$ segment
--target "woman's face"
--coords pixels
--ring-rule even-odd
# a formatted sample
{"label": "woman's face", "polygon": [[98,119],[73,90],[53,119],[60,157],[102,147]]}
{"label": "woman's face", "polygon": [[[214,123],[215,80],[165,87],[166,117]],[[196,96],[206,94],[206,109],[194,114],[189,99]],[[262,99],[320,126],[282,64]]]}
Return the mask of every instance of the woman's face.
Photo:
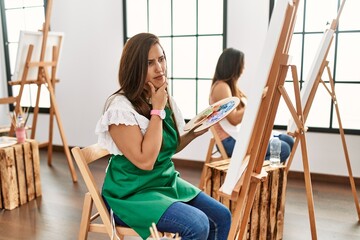
{"label": "woman's face", "polygon": [[147,73],[146,82],[150,82],[154,85],[156,89],[160,88],[166,81],[166,60],[161,47],[159,44],[154,44],[150,49],[148,56],[148,69]]}

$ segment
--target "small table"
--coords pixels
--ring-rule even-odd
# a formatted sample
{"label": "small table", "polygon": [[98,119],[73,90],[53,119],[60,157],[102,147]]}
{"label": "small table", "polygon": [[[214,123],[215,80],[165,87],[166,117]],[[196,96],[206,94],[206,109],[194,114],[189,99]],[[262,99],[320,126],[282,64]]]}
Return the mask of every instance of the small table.
{"label": "small table", "polygon": [[0,208],[11,210],[21,205],[38,197],[42,194],[40,178],[40,166],[38,142],[31,139],[27,139],[24,143],[19,144],[19,143],[6,147],[0,148],[0,187],[1,185],[0,194]]}

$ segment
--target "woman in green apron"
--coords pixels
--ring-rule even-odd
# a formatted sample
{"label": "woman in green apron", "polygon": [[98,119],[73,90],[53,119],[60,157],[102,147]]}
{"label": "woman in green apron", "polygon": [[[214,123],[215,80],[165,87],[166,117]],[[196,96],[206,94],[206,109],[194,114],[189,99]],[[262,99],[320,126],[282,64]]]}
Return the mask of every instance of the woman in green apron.
{"label": "woman in green apron", "polygon": [[184,148],[195,138],[206,132],[207,130],[197,132],[193,130],[183,134],[184,121],[174,100],[167,94],[166,59],[165,54],[159,40],[155,35],[148,33],[140,33],[128,40],[124,47],[120,63],[119,76],[120,89],[110,96],[106,103],[104,112],[97,124],[96,129],[99,145],[109,150],[112,155],[107,168],[102,190],[102,194],[116,224],[131,227],[145,240],[150,234],[149,228],[154,221],[159,231],[177,233],[181,236],[182,240],[211,239],[227,239],[231,221],[231,214],[227,208],[192,185],[181,178],[175,168],[171,159],[174,154]]}

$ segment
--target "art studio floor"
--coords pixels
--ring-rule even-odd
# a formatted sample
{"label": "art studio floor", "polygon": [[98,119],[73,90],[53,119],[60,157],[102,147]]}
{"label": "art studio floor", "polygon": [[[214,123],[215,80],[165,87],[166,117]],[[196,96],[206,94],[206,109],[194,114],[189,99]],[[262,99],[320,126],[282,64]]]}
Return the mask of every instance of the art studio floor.
{"label": "art studio floor", "polygon": [[[77,171],[79,182],[73,184],[64,153],[54,152],[52,168],[47,165],[47,156],[45,151],[40,149],[42,196],[19,207],[9,211],[0,209],[0,240],[18,240],[22,239],[33,240],[70,240],[77,239],[78,230],[80,222],[83,199],[83,195],[87,190],[79,172]],[[329,240],[351,240],[360,239],[360,226],[349,184],[338,184],[313,181],[313,190],[317,233],[318,239]],[[285,219],[283,240],[304,240],[311,239],[311,235],[305,189],[303,180],[288,178],[288,183],[286,196]],[[199,183],[201,168],[178,166],[178,170],[183,178],[196,185]],[[100,185],[105,171],[106,161],[101,162],[94,166],[94,173]],[[89,240],[97,240],[108,239],[105,235],[90,234]]]}

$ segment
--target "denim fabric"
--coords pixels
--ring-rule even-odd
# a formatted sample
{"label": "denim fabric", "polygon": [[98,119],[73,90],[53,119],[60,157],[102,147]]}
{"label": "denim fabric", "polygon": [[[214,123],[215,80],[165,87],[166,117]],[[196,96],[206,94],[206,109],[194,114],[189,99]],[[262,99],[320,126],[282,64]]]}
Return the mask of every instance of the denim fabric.
{"label": "denim fabric", "polygon": [[[280,158],[281,162],[284,162],[289,156],[291,152],[294,142],[294,138],[286,134],[280,134],[277,136],[281,141],[281,149]],[[223,139],[222,142],[228,156],[229,157],[233,156],[232,155],[236,140],[232,137],[230,135],[230,137]],[[270,147],[268,143],[268,146],[265,158],[267,160],[271,159],[270,158]]]}
{"label": "denim fabric", "polygon": [[230,136],[222,140],[222,143],[226,152],[228,157],[230,158],[232,155],[236,140],[232,137]]}
{"label": "denim fabric", "polygon": [[[167,232],[178,233],[182,240],[226,240],[230,229],[231,221],[231,214],[227,207],[211,197],[202,192],[200,192],[194,199],[186,203],[182,202],[175,202],[166,210],[156,225],[158,230],[161,232]],[[113,216],[117,225],[127,226],[124,222],[115,215]],[[109,208],[104,198],[103,198],[107,207]]]}
{"label": "denim fabric", "polygon": [[186,203],[180,202],[173,203],[162,216],[157,225],[159,231],[178,233],[181,237],[182,240],[225,240],[227,239],[231,223],[231,213],[225,206],[216,200],[202,192],[192,200]]}
{"label": "denim fabric", "polygon": [[280,140],[285,142],[289,145],[290,149],[292,149],[294,142],[294,138],[286,134],[281,134],[278,136]]}
{"label": "denim fabric", "polygon": [[[129,227],[128,225],[121,220],[118,216],[114,214],[113,216],[115,221],[116,225],[127,227]],[[107,202],[105,198],[102,195],[102,198],[109,212],[110,212],[110,207]]]}

